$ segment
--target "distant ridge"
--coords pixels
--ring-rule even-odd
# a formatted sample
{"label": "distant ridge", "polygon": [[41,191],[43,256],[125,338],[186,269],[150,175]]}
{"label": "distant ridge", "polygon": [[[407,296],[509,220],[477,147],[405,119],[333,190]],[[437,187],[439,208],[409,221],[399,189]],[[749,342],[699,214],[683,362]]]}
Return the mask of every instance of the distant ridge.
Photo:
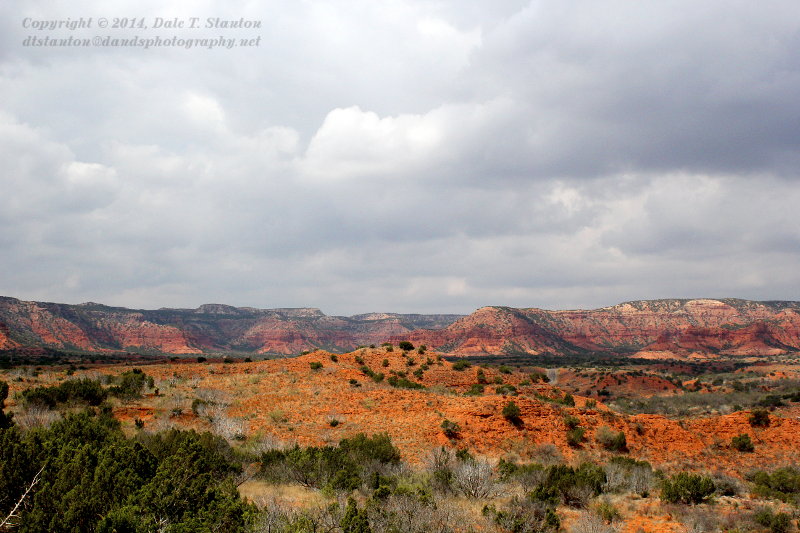
{"label": "distant ridge", "polygon": [[393,341],[408,340],[456,355],[518,355],[522,354],[587,355],[620,355],[643,358],[672,358],[777,355],[800,351],[800,301],[768,301],[762,302],[727,298],[723,299],[673,299],[632,301],[593,310],[550,311],[534,308],[484,307],[440,330],[420,330],[393,337]]}
{"label": "distant ridge", "polygon": [[318,348],[340,352],[349,351],[361,345],[383,342],[391,336],[406,333],[423,327],[432,328],[445,327],[463,315],[442,314],[434,315],[379,313],[349,317],[327,316],[318,308],[286,308],[260,309],[219,304],[205,304],[195,309],[174,309],[140,310],[109,306],[92,302],[74,305],[45,302],[29,302],[10,297],[0,297],[0,350],[36,347],[93,352],[130,351],[145,353],[186,354],[217,353],[260,353],[293,354]]}
{"label": "distant ridge", "polygon": [[592,310],[550,310],[493,306],[480,308],[470,315],[367,313],[347,317],[326,315],[318,308],[285,308],[261,309],[208,303],[194,309],[137,310],[92,303],[73,305],[44,302],[28,302],[9,297],[0,297],[0,350],[36,347],[94,352],[121,351],[173,354],[231,353],[254,354],[294,354],[318,348],[336,352],[350,351],[360,345],[407,340],[450,354],[464,356],[497,355],[620,356],[656,359],[729,356],[735,357],[777,355],[800,351],[800,301],[753,301],[729,298],[638,300]]}

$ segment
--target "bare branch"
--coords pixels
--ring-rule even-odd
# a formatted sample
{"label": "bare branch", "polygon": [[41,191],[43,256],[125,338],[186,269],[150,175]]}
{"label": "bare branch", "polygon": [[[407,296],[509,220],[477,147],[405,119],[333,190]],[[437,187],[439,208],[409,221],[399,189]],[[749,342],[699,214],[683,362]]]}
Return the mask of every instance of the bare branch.
{"label": "bare branch", "polygon": [[23,502],[35,485],[39,482],[41,474],[44,468],[43,466],[36,474],[24,493],[17,502],[10,512],[0,524],[0,530],[8,530],[17,526],[17,524],[13,522],[19,518],[18,511]]}

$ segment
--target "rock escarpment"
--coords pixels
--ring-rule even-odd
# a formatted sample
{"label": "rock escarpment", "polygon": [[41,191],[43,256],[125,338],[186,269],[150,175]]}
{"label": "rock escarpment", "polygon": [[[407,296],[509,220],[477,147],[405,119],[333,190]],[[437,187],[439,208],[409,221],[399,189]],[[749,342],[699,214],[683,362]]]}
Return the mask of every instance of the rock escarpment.
{"label": "rock escarpment", "polygon": [[759,302],[731,299],[718,300],[698,299],[694,300],[661,300],[629,302],[594,310],[550,311],[536,308],[518,309],[503,307],[484,307],[440,330],[419,330],[393,339],[407,340],[457,355],[519,354],[555,354],[588,355],[614,354],[643,357],[679,357],[724,355],[735,356],[777,355],[800,350],[800,302]]}
{"label": "rock escarpment", "polygon": [[134,310],[91,303],[76,305],[22,301],[7,297],[0,297],[0,350],[24,347],[41,347],[96,352],[124,350],[128,351],[182,354],[230,352],[292,354],[319,348],[335,351],[349,351],[360,345],[383,342],[391,336],[404,334],[422,327],[442,328],[456,320],[460,315],[409,315],[388,313],[342,317],[328,316],[314,308],[269,309],[241,308],[216,304],[207,304],[195,309]]}

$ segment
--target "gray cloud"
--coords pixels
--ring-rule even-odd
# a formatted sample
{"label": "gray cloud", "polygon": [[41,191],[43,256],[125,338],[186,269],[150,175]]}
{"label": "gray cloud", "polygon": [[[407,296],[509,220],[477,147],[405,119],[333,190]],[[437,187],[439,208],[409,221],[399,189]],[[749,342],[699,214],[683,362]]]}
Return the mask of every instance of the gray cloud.
{"label": "gray cloud", "polygon": [[106,3],[88,3],[83,9],[39,3],[0,6],[0,189],[0,293],[24,298],[74,302],[91,300],[136,307],[194,306],[211,301],[253,306],[317,306],[330,313],[377,311],[465,312],[487,304],[560,308],[608,305],[627,299],[698,296],[799,299],[800,224],[796,218],[800,71],[800,8],[788,1],[762,6],[733,2],[643,4],[575,2],[400,2],[379,5],[365,0],[339,3],[282,3],[187,7],[175,2],[118,3],[114,11],[142,16],[211,16],[262,19],[262,46],[253,49],[209,50],[104,48],[52,49],[23,47],[23,17],[112,16]]}

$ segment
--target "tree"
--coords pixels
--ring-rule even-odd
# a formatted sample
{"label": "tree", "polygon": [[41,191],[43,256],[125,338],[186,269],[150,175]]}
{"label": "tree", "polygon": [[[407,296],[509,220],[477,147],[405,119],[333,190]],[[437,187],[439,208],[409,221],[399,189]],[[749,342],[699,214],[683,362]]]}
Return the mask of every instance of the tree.
{"label": "tree", "polygon": [[414,349],[414,344],[409,341],[399,341],[398,346],[401,350],[406,351],[410,351]]}
{"label": "tree", "polygon": [[[47,531],[56,533],[77,531],[122,532],[140,532],[157,530],[169,524],[171,531],[220,531],[243,532],[256,509],[241,501],[231,478],[242,466],[232,461],[233,452],[224,440],[207,434],[174,430],[156,435],[139,434],[133,439],[125,438],[118,422],[107,413],[89,410],[81,413],[72,413],[47,428],[38,428],[22,434],[14,427],[0,431],[0,517],[16,513],[20,533]],[[23,498],[24,502],[16,512],[11,508]],[[23,493],[35,484],[26,497]]]}

